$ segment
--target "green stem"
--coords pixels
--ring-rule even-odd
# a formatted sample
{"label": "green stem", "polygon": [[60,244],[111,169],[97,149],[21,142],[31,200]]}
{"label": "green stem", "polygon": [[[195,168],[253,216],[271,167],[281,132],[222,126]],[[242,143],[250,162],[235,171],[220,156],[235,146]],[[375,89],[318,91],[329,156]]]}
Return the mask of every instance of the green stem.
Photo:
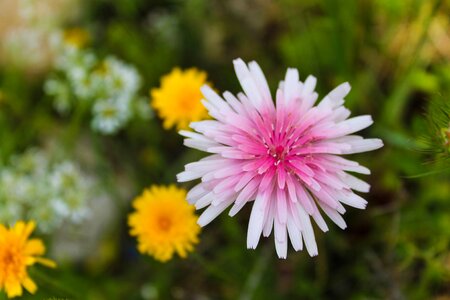
{"label": "green stem", "polygon": [[33,277],[37,278],[38,283],[38,287],[40,282],[48,285],[52,287],[52,289],[53,289],[62,294],[65,296],[68,296],[72,298],[78,299],[79,297],[78,298],[79,295],[72,290],[68,289],[59,282],[50,277],[44,273],[40,271],[35,269],[34,271],[33,269]]}
{"label": "green stem", "polygon": [[241,300],[249,300],[253,299],[256,290],[263,276],[265,269],[269,266],[268,262],[272,254],[273,250],[270,243],[266,243],[260,255],[256,261],[252,269],[247,278],[245,285],[241,294],[238,299]]}
{"label": "green stem", "polygon": [[74,147],[76,139],[80,132],[81,128],[83,124],[82,123],[87,112],[89,107],[89,103],[83,101],[79,101],[78,105],[76,106],[75,111],[73,115],[65,136],[65,142],[66,150],[71,151],[75,148]]}

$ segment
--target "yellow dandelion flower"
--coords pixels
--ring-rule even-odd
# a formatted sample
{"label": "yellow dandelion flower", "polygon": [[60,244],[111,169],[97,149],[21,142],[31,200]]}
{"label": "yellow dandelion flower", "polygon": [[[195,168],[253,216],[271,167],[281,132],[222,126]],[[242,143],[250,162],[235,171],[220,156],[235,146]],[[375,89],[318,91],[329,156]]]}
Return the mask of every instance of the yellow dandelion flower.
{"label": "yellow dandelion flower", "polygon": [[163,262],[170,260],[175,252],[181,257],[185,258],[188,252],[193,251],[193,245],[198,243],[198,235],[201,229],[197,223],[197,217],[194,212],[195,208],[186,201],[186,190],[178,188],[174,185],[168,186],[152,186],[144,192],[133,201],[133,206],[136,211],[130,214],[128,222],[131,228],[130,235],[137,237],[139,252],[153,256],[156,259]]}
{"label": "yellow dandelion flower", "polygon": [[203,97],[200,89],[206,82],[207,74],[194,68],[183,71],[176,67],[168,74],[162,77],[160,88],[151,89],[150,95],[152,99],[151,104],[156,111],[158,115],[163,121],[163,125],[165,129],[169,129],[175,126],[179,129],[187,129],[190,122],[203,120],[208,116],[207,111],[201,102]]}
{"label": "yellow dandelion flower", "polygon": [[28,239],[35,227],[35,222],[30,222],[26,223],[19,220],[14,226],[9,229],[0,224],[0,291],[5,289],[8,298],[10,298],[22,295],[22,286],[31,293],[34,294],[37,289],[37,287],[33,280],[28,276],[27,268],[36,263],[40,263],[48,267],[57,267],[53,261],[41,257],[45,252],[45,247],[43,243],[40,239]]}

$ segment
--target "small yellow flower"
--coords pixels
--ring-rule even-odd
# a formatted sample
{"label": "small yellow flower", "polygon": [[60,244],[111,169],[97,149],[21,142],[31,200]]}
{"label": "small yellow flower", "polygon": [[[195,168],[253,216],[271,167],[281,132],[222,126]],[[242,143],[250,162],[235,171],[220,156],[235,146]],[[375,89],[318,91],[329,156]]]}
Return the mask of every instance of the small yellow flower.
{"label": "small yellow flower", "polygon": [[90,37],[88,32],[85,30],[81,28],[72,28],[64,31],[64,42],[76,48],[81,48],[85,46],[89,40]]}
{"label": "small yellow flower", "polygon": [[146,190],[133,201],[133,207],[137,210],[130,215],[128,222],[131,228],[130,235],[137,237],[139,252],[151,255],[156,259],[163,262],[170,260],[175,252],[181,257],[185,258],[188,252],[193,251],[193,245],[198,243],[198,235],[201,229],[197,223],[197,217],[194,212],[195,208],[186,201],[186,191],[173,185],[167,186],[155,186],[155,185]]}
{"label": "small yellow flower", "polygon": [[43,243],[40,239],[28,239],[35,227],[35,222],[30,222],[26,223],[19,220],[14,226],[9,229],[0,224],[0,291],[5,289],[8,298],[10,298],[22,295],[22,286],[31,293],[34,294],[37,289],[37,287],[33,280],[32,281],[28,275],[26,268],[36,263],[40,263],[48,267],[57,267],[53,261],[41,257],[45,252],[45,247]]}
{"label": "small yellow flower", "polygon": [[177,129],[187,129],[190,122],[203,120],[208,116],[207,112],[201,101],[203,97],[200,89],[206,82],[207,74],[194,68],[183,71],[178,68],[174,68],[169,74],[162,77],[161,82],[161,88],[152,89],[150,93],[152,99],[151,102],[152,107],[156,110],[160,118],[163,119],[163,125],[165,129],[169,129],[176,125]]}

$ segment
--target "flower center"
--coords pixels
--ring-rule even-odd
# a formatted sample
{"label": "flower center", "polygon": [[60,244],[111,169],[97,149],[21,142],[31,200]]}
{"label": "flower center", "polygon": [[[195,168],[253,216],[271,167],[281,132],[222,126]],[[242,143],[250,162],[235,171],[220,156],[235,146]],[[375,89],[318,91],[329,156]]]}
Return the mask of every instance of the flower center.
{"label": "flower center", "polygon": [[278,145],[275,149],[275,153],[276,157],[280,158],[281,160],[284,156],[284,147],[280,145]]}
{"label": "flower center", "polygon": [[10,252],[12,251],[6,251],[6,253],[4,255],[2,261],[3,259],[4,264],[8,265],[12,263],[13,262],[13,258],[14,258],[12,253]]}
{"label": "flower center", "polygon": [[5,251],[1,254],[0,255],[0,264],[2,271],[7,273],[14,274],[18,274],[20,271],[21,267],[23,264],[21,259],[13,249],[5,249]]}
{"label": "flower center", "polygon": [[179,102],[178,104],[180,109],[181,109],[185,112],[191,113],[195,106],[195,102],[194,102],[197,97],[196,96],[194,93],[188,90],[185,90],[179,97]]}
{"label": "flower center", "polygon": [[274,159],[274,165],[276,166],[281,162],[283,161],[287,154],[287,152],[284,146],[280,145],[277,146],[270,149],[269,148],[269,153]]}
{"label": "flower center", "polygon": [[108,118],[109,117],[115,117],[113,116],[117,115],[117,110],[115,108],[111,107],[110,108],[106,108],[102,113],[104,117]]}
{"label": "flower center", "polygon": [[169,231],[172,226],[172,222],[171,219],[166,216],[160,216],[158,220],[158,225],[161,231]]}

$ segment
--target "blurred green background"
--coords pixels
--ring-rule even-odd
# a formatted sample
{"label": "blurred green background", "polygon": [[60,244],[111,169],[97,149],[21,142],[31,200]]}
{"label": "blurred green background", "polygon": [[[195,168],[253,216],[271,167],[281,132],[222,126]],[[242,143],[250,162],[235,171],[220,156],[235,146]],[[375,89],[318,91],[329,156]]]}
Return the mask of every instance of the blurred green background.
{"label": "blurred green background", "polygon": [[[55,232],[36,234],[44,238],[49,248],[49,257],[58,257],[59,268],[54,270],[32,269],[31,274],[39,286],[38,294],[23,299],[205,299],[450,299],[450,148],[446,132],[450,132],[450,3],[446,1],[403,0],[322,1],[270,0],[187,0],[183,1],[107,0],[80,1],[76,0],[0,0],[0,161],[2,166],[15,167],[10,158],[36,146],[51,157],[58,155],[74,161],[95,178],[98,198],[91,201],[97,215],[77,228],[61,228]],[[149,103],[148,89],[159,86],[160,77],[175,67],[196,67],[208,72],[208,80],[220,91],[238,92],[240,88],[232,67],[232,59],[256,60],[262,66],[273,92],[288,66],[298,68],[302,80],[310,73],[318,78],[318,92],[321,97],[341,82],[348,81],[353,87],[345,102],[353,115],[372,114],[375,124],[361,135],[382,138],[386,146],[379,151],[350,156],[373,171],[367,180],[373,187],[366,198],[370,203],[365,211],[349,210],[345,216],[348,226],[345,232],[333,225],[327,234],[316,231],[319,255],[311,259],[305,251],[297,253],[290,249],[286,260],[277,260],[272,239],[263,239],[256,250],[246,250],[246,237],[249,207],[233,219],[224,214],[202,231],[196,251],[186,259],[176,258],[164,264],[137,253],[134,239],[128,236],[126,218],[131,209],[130,201],[150,184],[171,184],[186,163],[203,155],[185,148],[175,130],[165,131],[156,116],[132,117],[126,125],[113,135],[103,135],[90,129],[90,114],[78,110],[62,114],[55,110],[53,97],[44,92],[45,82],[57,73],[52,62],[57,53],[51,50],[49,38],[55,32],[77,27],[89,35],[85,46],[99,58],[112,55],[136,68],[142,80],[137,94]],[[16,28],[27,28],[22,37]],[[30,13],[34,18],[23,18]]]}

